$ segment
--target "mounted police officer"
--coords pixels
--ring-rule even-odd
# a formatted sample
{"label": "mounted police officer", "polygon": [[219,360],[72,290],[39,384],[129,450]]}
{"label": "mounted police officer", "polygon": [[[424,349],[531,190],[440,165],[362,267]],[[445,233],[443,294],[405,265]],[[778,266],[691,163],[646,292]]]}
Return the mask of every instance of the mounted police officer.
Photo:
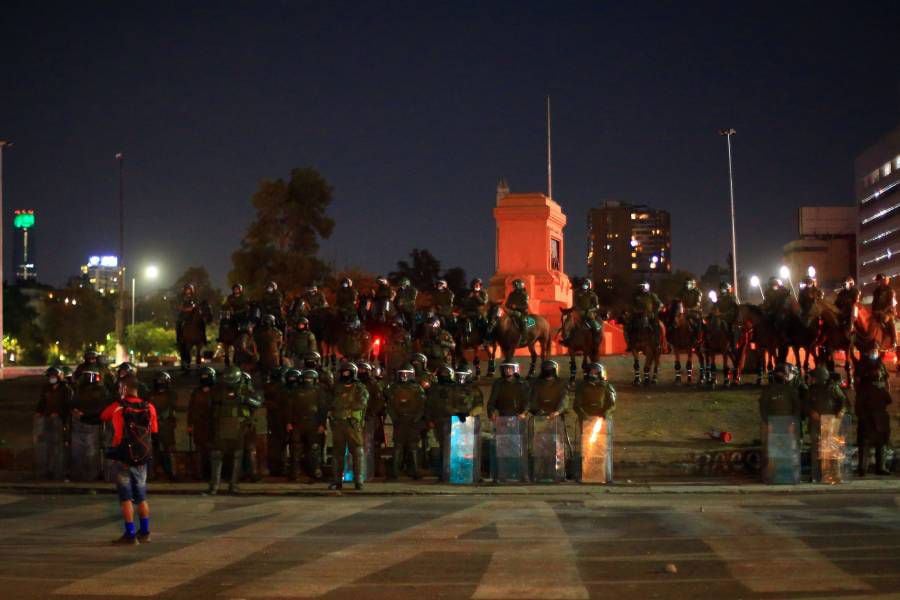
{"label": "mounted police officer", "polygon": [[283,349],[283,336],[281,331],[278,327],[277,319],[275,315],[269,314],[265,314],[262,320],[260,328],[255,333],[255,340],[259,356],[259,361],[260,367],[265,373],[281,366]]}
{"label": "mounted police officer", "polygon": [[404,458],[408,457],[407,465],[410,476],[414,479],[419,479],[419,452],[420,432],[425,411],[426,397],[425,390],[415,381],[415,372],[412,365],[406,364],[396,371],[396,380],[385,388],[384,393],[387,411],[394,428],[394,448],[391,478],[398,477]]}
{"label": "mounted police officer", "polygon": [[783,328],[788,312],[791,298],[791,294],[789,290],[785,288],[781,280],[776,277],[771,277],[768,282],[768,288],[765,294],[765,299],[761,307],[763,311],[767,316],[774,327],[778,329]]}
{"label": "mounted police officer", "polygon": [[628,320],[628,325],[624,331],[627,345],[629,350],[634,339],[642,329],[648,327],[657,335],[661,335],[659,320],[659,314],[662,304],[658,296],[650,290],[650,283],[642,282],[638,286],[631,300],[630,316]]}
{"label": "mounted police officer", "polygon": [[426,325],[424,332],[425,337],[421,342],[422,348],[428,361],[435,370],[445,365],[452,365],[453,352],[456,345],[451,334],[441,327],[441,322],[437,317],[433,317]]}
{"label": "mounted police officer", "polygon": [[852,332],[854,317],[854,309],[857,305],[860,299],[861,294],[852,276],[847,276],[844,280],[843,284],[835,299],[835,305],[839,312],[840,321],[845,330]]}
{"label": "mounted police officer", "polygon": [[396,292],[395,303],[397,310],[401,314],[408,329],[411,331],[415,328],[415,320],[416,300],[418,295],[418,291],[411,283],[408,277],[401,277],[398,283],[398,288]]}
{"label": "mounted police officer", "polygon": [[288,338],[288,346],[286,354],[290,357],[295,365],[300,365],[304,356],[312,352],[318,352],[318,346],[315,334],[309,328],[309,321],[307,317],[301,316],[296,320],[295,329]]}
{"label": "mounted police officer", "polygon": [[363,466],[365,462],[363,432],[368,394],[366,388],[357,378],[358,369],[353,362],[344,362],[339,369],[339,378],[333,390],[330,410],[331,414],[333,482],[328,489],[341,489],[345,464],[345,453],[349,452],[351,458],[354,486],[356,490],[362,490],[362,480]]}
{"label": "mounted police officer", "polygon": [[248,319],[249,319],[249,303],[244,293],[243,286],[237,283],[232,286],[232,292],[224,300],[222,306],[222,312],[228,314],[232,322],[236,325]]}
{"label": "mounted police officer", "polygon": [[697,287],[696,279],[688,278],[684,283],[682,288],[678,294],[678,298],[682,305],[691,328],[695,333],[699,333],[702,326],[703,319],[702,314],[702,296],[701,292]]}
{"label": "mounted police officer", "polygon": [[313,313],[327,309],[329,306],[325,295],[318,287],[315,283],[313,283],[305,289],[301,297],[310,313]]}
{"label": "mounted police officer", "polygon": [[348,322],[358,317],[357,307],[358,299],[358,291],[353,287],[353,283],[350,278],[344,277],[340,281],[338,290],[336,292],[336,307],[338,314],[344,322]]}
{"label": "mounted police officer", "polygon": [[798,302],[801,310],[801,314],[810,320],[817,319],[820,313],[818,303],[824,299],[824,294],[818,286],[815,278],[810,276],[805,276],[799,283]]}
{"label": "mounted police officer", "polygon": [[453,317],[454,293],[449,288],[446,280],[441,279],[436,282],[436,288],[432,295],[432,309],[435,314],[441,321],[443,329],[451,329],[453,325]]}
{"label": "mounted police officer", "polygon": [[198,304],[196,297],[195,286],[191,283],[186,283],[183,287],[180,298],[180,303],[176,321],[176,342],[179,346],[182,343],[183,327],[186,321],[188,320]]}
{"label": "mounted police officer", "polygon": [[291,456],[290,481],[297,481],[301,472],[301,465],[305,465],[308,476],[314,480],[322,479],[321,460],[321,440],[325,430],[328,401],[326,390],[320,385],[318,373],[313,369],[289,369],[285,375],[284,404],[283,408],[286,419],[285,429],[290,441]]}
{"label": "mounted police officer", "polygon": [[527,326],[527,317],[529,313],[529,296],[526,290],[524,281],[520,279],[515,279],[512,283],[512,289],[507,298],[505,303],[505,307],[509,312],[510,317],[514,319],[520,332],[520,344],[525,338]]}
{"label": "mounted police officer", "polygon": [[[584,278],[573,293],[572,311],[578,316],[579,323],[592,331],[596,342],[596,337],[599,333],[601,329],[601,324],[598,318],[598,312],[600,309],[599,298],[593,289],[593,285],[590,278]],[[564,324],[564,329],[568,330],[568,335],[572,334],[575,328],[569,328]]]}
{"label": "mounted police officer", "polygon": [[279,291],[277,283],[273,281],[269,281],[266,285],[262,296],[260,300],[259,305],[262,315],[271,315],[275,317],[276,327],[283,332],[285,324],[285,319],[283,301],[283,294]]}
{"label": "mounted police officer", "polygon": [[876,277],[876,285],[873,291],[872,304],[871,303],[872,316],[876,323],[882,326],[889,340],[892,348],[897,346],[895,323],[894,325],[894,319],[897,301],[895,292],[891,286],[891,278],[880,272]]}
{"label": "mounted police officer", "polygon": [[489,301],[488,294],[483,288],[483,283],[480,278],[476,278],[471,281],[470,288],[465,294],[456,299],[460,307],[461,315],[471,320],[474,325],[484,319]]}

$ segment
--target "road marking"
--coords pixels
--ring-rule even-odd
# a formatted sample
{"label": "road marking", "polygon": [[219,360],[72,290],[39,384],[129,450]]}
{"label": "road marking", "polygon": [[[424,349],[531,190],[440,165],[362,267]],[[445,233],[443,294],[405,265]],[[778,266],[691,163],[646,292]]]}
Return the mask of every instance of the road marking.
{"label": "road marking", "polygon": [[493,553],[491,561],[472,598],[478,600],[514,598],[545,599],[570,599],[579,600],[589,598],[589,593],[582,583],[576,562],[576,556],[568,536],[560,523],[555,511],[546,502],[533,502],[525,504],[520,503],[502,512],[496,522],[498,533],[501,540],[521,540],[522,544],[505,544]]}
{"label": "road marking", "polygon": [[[749,511],[737,508],[732,508],[702,513],[704,535],[701,539],[726,563],[731,575],[743,585],[754,592],[789,595],[793,592],[872,591],[871,586],[837,566],[819,552],[795,537],[792,533]],[[684,516],[695,522],[702,516],[696,512],[683,512]]]}
{"label": "road marking", "polygon": [[86,520],[90,520],[105,516],[110,514],[111,505],[106,502],[98,501],[69,508],[49,508],[44,512],[17,519],[5,519],[0,530],[0,540],[5,540],[15,536],[31,534],[45,531]]}
{"label": "road marking", "polygon": [[[55,591],[56,594],[70,595],[137,596],[155,596],[235,563],[276,543],[327,523],[384,504],[385,500],[365,499],[317,506],[315,511],[298,510],[302,504],[295,499],[272,502],[264,502],[248,507],[226,511],[230,520],[236,517],[246,518],[248,512],[275,513],[271,518],[239,528],[227,534],[204,539],[194,544],[88,578],[74,582]],[[217,518],[216,524],[223,522]]]}

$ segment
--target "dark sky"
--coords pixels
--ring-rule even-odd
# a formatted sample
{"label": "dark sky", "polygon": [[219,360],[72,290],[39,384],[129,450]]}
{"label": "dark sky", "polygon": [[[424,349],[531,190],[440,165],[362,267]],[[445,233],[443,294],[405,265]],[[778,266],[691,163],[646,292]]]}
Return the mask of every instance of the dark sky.
{"label": "dark sky", "polygon": [[203,264],[223,285],[232,253],[252,215],[249,198],[261,178],[285,177],[294,166],[316,166],[334,186],[336,231],[323,247],[323,256],[337,263],[386,272],[413,247],[428,247],[447,266],[461,265],[473,276],[493,273],[494,229],[491,215],[497,178],[504,175],[515,192],[545,190],[544,96],[552,95],[554,112],[554,196],[568,214],[566,267],[571,275],[585,272],[587,209],[610,197],[672,210],[674,266],[701,272],[712,261],[723,262],[729,247],[726,149],[719,127],[737,128],[734,146],[739,255],[743,271],[767,274],[780,264],[781,246],[795,236],[797,206],[852,203],[854,157],[900,120],[900,13],[896,3],[702,3],[436,2],[164,2],[5,2],[0,19],[0,136],[16,143],[5,159],[5,228],[17,206],[38,210],[38,273],[43,281],[61,284],[92,253],[115,252],[117,236],[115,152],[126,153],[127,255],[133,267],[156,261],[169,282],[188,265]]}

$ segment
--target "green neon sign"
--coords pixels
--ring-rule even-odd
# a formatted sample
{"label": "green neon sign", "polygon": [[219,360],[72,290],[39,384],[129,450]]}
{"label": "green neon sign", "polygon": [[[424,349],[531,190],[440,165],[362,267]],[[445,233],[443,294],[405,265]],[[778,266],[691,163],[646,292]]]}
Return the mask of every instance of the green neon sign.
{"label": "green neon sign", "polygon": [[28,229],[33,227],[35,223],[35,215],[32,213],[19,213],[14,216],[14,227],[17,229]]}

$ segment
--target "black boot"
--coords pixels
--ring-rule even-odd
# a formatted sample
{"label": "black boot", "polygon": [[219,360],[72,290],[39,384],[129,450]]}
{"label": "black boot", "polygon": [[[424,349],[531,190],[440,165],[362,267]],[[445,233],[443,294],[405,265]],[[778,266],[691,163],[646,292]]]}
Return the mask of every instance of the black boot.
{"label": "black boot", "polygon": [[233,453],[233,461],[229,484],[228,493],[235,494],[239,493],[239,483],[242,469],[243,455],[243,451],[237,451]]}
{"label": "black boot", "polygon": [[353,463],[352,467],[354,484],[355,490],[363,490],[362,473],[362,468],[364,457],[363,448],[356,448],[353,453]]}
{"label": "black boot", "polygon": [[340,466],[337,458],[332,458],[333,482],[329,486],[329,490],[342,490],[343,485],[343,469],[341,464]]}
{"label": "black boot", "polygon": [[223,456],[221,451],[213,451],[210,458],[211,466],[211,474],[208,492],[209,495],[217,495],[221,480],[221,476],[223,461]]}

